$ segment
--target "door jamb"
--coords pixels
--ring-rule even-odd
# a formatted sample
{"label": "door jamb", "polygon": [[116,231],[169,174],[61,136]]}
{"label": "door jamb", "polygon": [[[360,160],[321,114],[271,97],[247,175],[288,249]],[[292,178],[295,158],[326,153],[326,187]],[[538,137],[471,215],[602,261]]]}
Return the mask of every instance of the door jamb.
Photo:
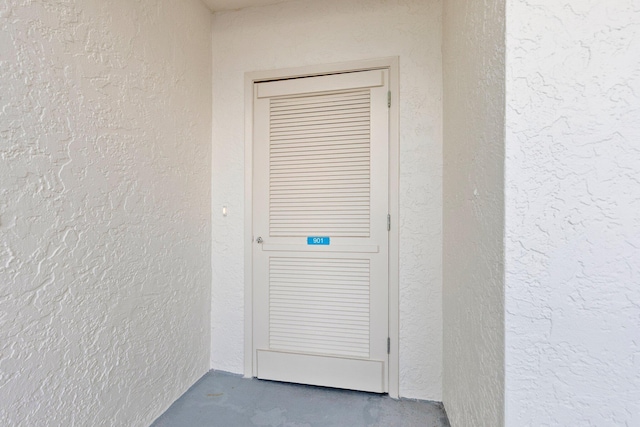
{"label": "door jamb", "polygon": [[253,112],[254,84],[262,81],[378,69],[389,69],[389,88],[391,92],[391,102],[389,116],[389,211],[391,218],[389,237],[389,293],[388,297],[389,309],[389,327],[390,349],[388,365],[389,397],[399,398],[399,105],[398,101],[399,87],[399,57],[388,57],[379,59],[367,60],[274,70],[251,72],[245,73],[245,157],[244,188],[245,192],[244,215],[244,351],[244,377],[249,378],[254,377],[253,366],[253,298],[252,255],[253,245],[252,212],[253,146]]}

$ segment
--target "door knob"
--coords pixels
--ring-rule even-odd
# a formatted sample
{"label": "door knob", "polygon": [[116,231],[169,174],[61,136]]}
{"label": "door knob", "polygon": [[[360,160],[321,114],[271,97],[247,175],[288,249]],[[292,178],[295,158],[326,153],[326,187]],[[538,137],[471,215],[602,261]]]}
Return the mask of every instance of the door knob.
{"label": "door knob", "polygon": [[263,243],[263,239],[261,237],[257,237],[256,240],[256,242],[260,244],[261,243]]}

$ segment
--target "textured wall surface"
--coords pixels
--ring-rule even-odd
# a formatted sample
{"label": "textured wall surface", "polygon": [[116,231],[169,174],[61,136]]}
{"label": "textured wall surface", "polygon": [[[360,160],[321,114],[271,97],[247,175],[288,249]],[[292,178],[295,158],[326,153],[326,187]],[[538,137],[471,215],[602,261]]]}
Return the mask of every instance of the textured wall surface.
{"label": "textured wall surface", "polygon": [[210,341],[210,155],[211,111],[210,14],[199,0],[188,1],[12,0],[0,2],[0,403],[0,426],[146,426],[208,369]]}
{"label": "textured wall surface", "polygon": [[[441,0],[339,0],[311,1],[303,0],[293,2],[214,15],[213,29],[214,85],[213,188],[213,243],[212,368],[239,373],[243,371],[244,275],[243,271],[244,197],[244,72],[394,56],[400,56],[400,147],[401,151],[400,206],[400,392],[403,396],[441,400],[442,329],[441,308],[441,225],[442,218],[441,179]],[[221,211],[223,205],[229,206],[229,216],[223,217]]]}
{"label": "textured wall surface", "polygon": [[503,272],[504,188],[504,131],[505,91],[504,78],[505,56],[505,8],[502,0],[448,0],[444,2],[443,19],[444,121],[444,226],[443,267],[444,355],[443,400],[452,426],[497,427],[503,424],[504,392],[504,276]]}
{"label": "textured wall surface", "polygon": [[290,0],[201,0],[213,11],[236,10],[248,7],[257,6],[261,6],[283,2]]}
{"label": "textured wall surface", "polygon": [[506,199],[506,426],[640,426],[640,5],[638,0],[534,1],[507,1],[507,58]]}

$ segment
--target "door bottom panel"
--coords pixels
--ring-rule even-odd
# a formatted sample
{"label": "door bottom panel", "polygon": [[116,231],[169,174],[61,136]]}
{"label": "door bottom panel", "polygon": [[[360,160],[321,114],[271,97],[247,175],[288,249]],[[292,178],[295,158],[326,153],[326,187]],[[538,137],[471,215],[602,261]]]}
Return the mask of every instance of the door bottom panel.
{"label": "door bottom panel", "polygon": [[375,360],[364,360],[331,356],[313,355],[266,350],[257,350],[257,377],[263,379],[313,385],[380,393],[386,392],[384,385],[384,362]]}

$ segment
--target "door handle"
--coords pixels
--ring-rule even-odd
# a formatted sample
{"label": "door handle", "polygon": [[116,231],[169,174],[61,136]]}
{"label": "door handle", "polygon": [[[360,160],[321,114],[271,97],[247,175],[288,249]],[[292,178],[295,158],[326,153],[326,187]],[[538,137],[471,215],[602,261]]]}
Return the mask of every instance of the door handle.
{"label": "door handle", "polygon": [[259,244],[263,243],[263,239],[261,237],[257,237],[256,239],[256,243],[260,243]]}

